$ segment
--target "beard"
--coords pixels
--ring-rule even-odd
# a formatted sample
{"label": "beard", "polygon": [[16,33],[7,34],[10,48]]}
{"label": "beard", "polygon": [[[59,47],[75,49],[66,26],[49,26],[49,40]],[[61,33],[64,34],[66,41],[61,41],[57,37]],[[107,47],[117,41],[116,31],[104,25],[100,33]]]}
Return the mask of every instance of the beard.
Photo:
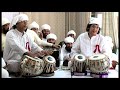
{"label": "beard", "polygon": [[3,29],[3,34],[5,34],[6,36],[6,34],[9,30],[9,28],[7,29]]}
{"label": "beard", "polygon": [[71,52],[71,48],[73,47],[65,47],[65,49],[69,52]]}
{"label": "beard", "polygon": [[43,34],[43,38],[46,38],[46,36],[47,35]]}

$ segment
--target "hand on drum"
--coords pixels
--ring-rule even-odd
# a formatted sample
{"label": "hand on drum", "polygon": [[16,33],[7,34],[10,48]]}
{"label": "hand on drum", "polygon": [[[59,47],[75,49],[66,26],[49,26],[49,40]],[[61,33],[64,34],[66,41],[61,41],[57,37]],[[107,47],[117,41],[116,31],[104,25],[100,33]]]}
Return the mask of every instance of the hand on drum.
{"label": "hand on drum", "polygon": [[51,55],[53,52],[54,51],[44,50],[40,51],[42,52],[38,52],[38,57],[42,57],[47,55]]}
{"label": "hand on drum", "polygon": [[117,61],[113,60],[112,62],[112,66],[115,70],[115,68],[118,63]]}
{"label": "hand on drum", "polygon": [[39,56],[37,54],[38,52],[35,53],[29,52],[24,53],[29,56],[34,57],[32,58]]}

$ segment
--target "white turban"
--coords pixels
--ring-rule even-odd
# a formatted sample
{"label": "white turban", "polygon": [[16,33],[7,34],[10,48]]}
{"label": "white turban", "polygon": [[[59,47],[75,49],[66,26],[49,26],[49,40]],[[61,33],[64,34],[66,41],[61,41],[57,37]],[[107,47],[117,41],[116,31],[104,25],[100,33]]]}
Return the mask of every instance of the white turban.
{"label": "white turban", "polygon": [[100,19],[93,17],[91,17],[89,23],[90,24],[98,24],[100,28],[101,23],[100,25]]}
{"label": "white turban", "polygon": [[74,30],[70,30],[67,34],[67,35],[71,34],[75,34],[73,35],[76,36],[76,34]]}
{"label": "white turban", "polygon": [[52,30],[51,29],[50,25],[46,24],[43,24],[41,27],[42,31],[44,29]]}
{"label": "white turban", "polygon": [[6,18],[2,18],[2,26],[8,23],[10,23],[10,21]]}
{"label": "white turban", "polygon": [[20,22],[26,20],[28,21],[28,16],[25,14],[21,14],[17,15],[13,18],[11,26],[17,25],[15,24],[18,22]]}
{"label": "white turban", "polygon": [[49,39],[53,39],[57,40],[57,36],[55,34],[51,33],[47,35],[46,39],[48,40]]}
{"label": "white turban", "polygon": [[39,26],[34,20],[29,26],[28,28],[30,29],[34,28],[38,28],[39,30]]}
{"label": "white turban", "polygon": [[64,40],[65,43],[73,43],[74,42],[74,38],[70,37],[66,37]]}

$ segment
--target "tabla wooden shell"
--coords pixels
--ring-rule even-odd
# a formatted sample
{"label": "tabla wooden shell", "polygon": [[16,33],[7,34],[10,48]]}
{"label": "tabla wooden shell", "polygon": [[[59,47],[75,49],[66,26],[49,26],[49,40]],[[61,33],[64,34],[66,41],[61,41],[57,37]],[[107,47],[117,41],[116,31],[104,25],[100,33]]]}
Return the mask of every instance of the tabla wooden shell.
{"label": "tabla wooden shell", "polygon": [[86,60],[85,56],[81,54],[77,54],[77,56],[76,54],[73,60],[72,59],[71,70],[73,72],[79,72],[77,73],[81,72],[79,73],[84,72],[85,72],[87,67],[86,66]]}
{"label": "tabla wooden shell", "polygon": [[27,55],[24,55],[20,64],[21,72],[22,76],[35,76],[40,75],[43,71],[44,65],[44,61],[42,59],[35,57],[37,58],[33,58]]}
{"label": "tabla wooden shell", "polygon": [[107,73],[109,68],[110,63],[109,62],[109,58],[103,54],[96,54],[92,56],[89,58],[89,66],[90,70],[92,73],[96,73],[98,74],[101,73],[99,74],[103,73]]}
{"label": "tabla wooden shell", "polygon": [[54,57],[49,55],[44,57],[43,56],[44,66],[44,67],[42,75],[45,74],[47,74],[54,73],[54,72],[56,68],[56,61]]}

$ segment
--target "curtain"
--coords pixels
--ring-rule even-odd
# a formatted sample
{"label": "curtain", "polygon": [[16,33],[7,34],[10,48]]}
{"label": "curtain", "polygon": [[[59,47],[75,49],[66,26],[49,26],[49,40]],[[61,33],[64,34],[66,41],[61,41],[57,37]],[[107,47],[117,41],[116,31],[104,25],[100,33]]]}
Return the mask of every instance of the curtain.
{"label": "curtain", "polygon": [[90,17],[91,17],[91,12],[66,12],[65,16],[66,14],[66,24],[65,22],[66,26],[66,32],[65,36],[69,30],[73,29],[76,33],[76,39],[79,35],[80,34],[86,31],[86,27]]}
{"label": "curtain", "polygon": [[114,46],[113,49],[113,53],[116,53],[116,51],[119,47],[118,42],[118,12],[103,12],[103,16],[102,21],[103,19],[102,27],[102,31],[101,29],[102,33],[102,34],[106,36],[107,35],[112,37],[113,42]]}

